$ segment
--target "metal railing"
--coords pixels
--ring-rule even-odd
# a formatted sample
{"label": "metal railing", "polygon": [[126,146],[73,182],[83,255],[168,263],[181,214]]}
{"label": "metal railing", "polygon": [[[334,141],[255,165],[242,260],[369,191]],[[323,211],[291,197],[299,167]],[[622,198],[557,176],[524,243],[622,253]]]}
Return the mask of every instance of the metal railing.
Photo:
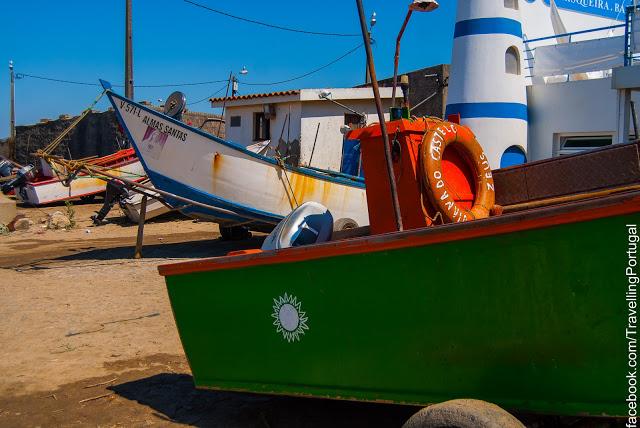
{"label": "metal railing", "polygon": [[630,66],[640,61],[640,46],[635,45],[640,37],[640,5],[636,6],[628,6],[626,10],[624,27],[625,27],[625,51],[624,66]]}
{"label": "metal railing", "polygon": [[[533,43],[546,41],[564,37],[568,37],[571,44],[573,36],[603,31],[625,28],[625,52],[627,52],[627,47],[631,48],[633,44],[633,32],[631,23],[634,18],[629,16],[633,13],[633,6],[627,7],[627,13],[625,23],[610,26],[600,27],[572,32],[524,40],[525,45]],[[532,71],[534,68],[536,47],[524,49],[525,58],[524,59],[527,65],[524,69],[527,70],[528,74],[525,78],[532,78]],[[632,58],[634,54],[630,54],[629,58]],[[627,57],[625,53],[625,66]],[[640,29],[636,28],[635,31],[639,31]],[[640,6],[637,7],[640,11]]]}

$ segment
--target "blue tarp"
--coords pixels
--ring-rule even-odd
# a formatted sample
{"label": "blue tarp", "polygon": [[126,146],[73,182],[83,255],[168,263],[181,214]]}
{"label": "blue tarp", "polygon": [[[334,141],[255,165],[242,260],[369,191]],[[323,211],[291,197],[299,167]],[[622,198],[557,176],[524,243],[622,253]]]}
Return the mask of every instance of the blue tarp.
{"label": "blue tarp", "polygon": [[360,140],[344,140],[341,167],[340,171],[343,173],[355,176],[362,176],[364,175],[360,167],[361,159]]}

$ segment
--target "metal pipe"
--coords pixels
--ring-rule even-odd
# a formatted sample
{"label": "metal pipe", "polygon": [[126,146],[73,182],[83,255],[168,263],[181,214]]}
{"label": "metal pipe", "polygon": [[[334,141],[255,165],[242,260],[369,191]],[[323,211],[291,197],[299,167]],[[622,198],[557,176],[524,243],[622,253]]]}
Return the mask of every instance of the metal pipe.
{"label": "metal pipe", "polygon": [[393,77],[392,100],[392,106],[395,107],[396,92],[397,84],[397,79],[399,60],[401,39],[412,14],[413,10],[409,9],[406,16],[403,24],[399,33],[397,37],[396,44],[395,54],[394,59],[394,73]]}
{"label": "metal pipe", "polygon": [[412,111],[416,109],[426,102],[427,102],[436,96],[439,92],[439,90],[433,93],[429,96],[415,105],[411,107]]}
{"label": "metal pipe", "polygon": [[399,232],[403,230],[402,220],[393,167],[391,153],[382,103],[380,95],[373,56],[370,41],[368,37],[368,33],[362,0],[356,0],[356,4],[358,9],[362,34],[364,42],[371,78],[373,91],[383,140],[385,157],[387,173],[389,181],[395,218],[396,227]]}
{"label": "metal pipe", "polygon": [[321,99],[331,102],[350,112],[359,116],[363,119],[363,122],[366,122],[366,116],[364,113],[356,111],[356,110],[349,107],[339,102],[332,99],[327,96],[320,96]]}
{"label": "metal pipe", "polygon": [[584,34],[593,32],[616,29],[625,27],[626,24],[615,25],[595,28],[584,30],[567,33],[557,34],[559,35],[548,36],[532,39],[525,39],[523,43],[531,43],[553,39],[560,37],[570,37],[576,35]]}
{"label": "metal pipe", "polygon": [[315,135],[314,142],[312,147],[312,151],[309,159],[308,166],[309,167],[311,167],[312,161],[314,154],[318,136],[321,124],[322,123],[318,122],[317,129]]}
{"label": "metal pipe", "polygon": [[125,96],[129,99],[133,100],[134,96],[133,79],[133,59],[132,36],[132,0],[126,0],[125,23],[125,75]]}
{"label": "metal pipe", "polygon": [[632,122],[634,126],[634,131],[635,141],[640,140],[640,138],[638,126],[638,120],[635,107],[635,103],[636,102],[632,101],[630,102],[631,108]]}
{"label": "metal pipe", "polygon": [[[371,79],[369,67],[368,62],[366,62],[365,73],[365,84],[367,84],[371,83]],[[367,37],[371,40],[371,33],[369,30],[367,33]]]}

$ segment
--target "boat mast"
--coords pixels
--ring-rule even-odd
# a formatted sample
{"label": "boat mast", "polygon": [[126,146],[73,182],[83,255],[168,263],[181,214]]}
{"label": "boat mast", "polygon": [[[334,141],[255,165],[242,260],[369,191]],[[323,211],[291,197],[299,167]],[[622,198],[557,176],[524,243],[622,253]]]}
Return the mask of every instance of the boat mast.
{"label": "boat mast", "polygon": [[403,230],[402,220],[399,203],[394,171],[392,162],[391,153],[385,120],[374,63],[369,34],[367,27],[362,0],[356,0],[360,21],[362,36],[363,36],[371,82],[372,87],[375,99],[376,107],[382,135],[386,165],[393,205],[396,225],[398,232]]}

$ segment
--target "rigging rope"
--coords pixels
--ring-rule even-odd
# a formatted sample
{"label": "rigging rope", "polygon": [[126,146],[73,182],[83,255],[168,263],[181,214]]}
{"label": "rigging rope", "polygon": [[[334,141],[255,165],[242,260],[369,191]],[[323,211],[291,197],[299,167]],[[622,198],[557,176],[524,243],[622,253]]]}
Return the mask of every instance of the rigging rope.
{"label": "rigging rope", "polygon": [[100,100],[105,94],[107,90],[103,90],[100,95],[96,98],[90,106],[82,112],[82,114],[75,119],[65,130],[48,145],[44,149],[40,149],[35,153],[39,157],[43,157],[50,154],[54,151],[66,136],[77,126],[79,122],[91,112],[93,108]]}

